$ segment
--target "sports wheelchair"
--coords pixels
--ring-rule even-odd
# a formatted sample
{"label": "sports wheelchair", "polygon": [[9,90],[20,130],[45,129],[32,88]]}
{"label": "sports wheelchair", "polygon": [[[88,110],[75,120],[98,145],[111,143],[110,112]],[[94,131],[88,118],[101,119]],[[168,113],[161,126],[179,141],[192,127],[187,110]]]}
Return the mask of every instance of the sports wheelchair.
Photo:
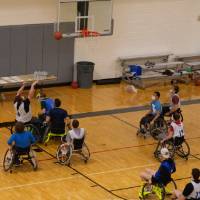
{"label": "sports wheelchair", "polygon": [[73,154],[74,155],[79,155],[83,158],[85,163],[87,163],[90,158],[90,152],[88,147],[85,143],[85,137],[84,137],[81,139],[74,139],[72,143],[66,143],[63,138],[65,137],[63,137],[61,138],[62,144],[58,146],[56,156],[59,163],[63,165],[70,165],[70,160]]}
{"label": "sports wheelchair", "polygon": [[[13,147],[12,149],[7,149],[6,154],[5,152],[3,163],[3,167],[4,171],[10,171],[11,174],[13,169],[13,168],[19,165],[23,164],[23,161],[26,160],[31,164],[34,171],[36,171],[38,168],[38,163],[36,157],[36,155],[32,148],[32,147],[29,149],[25,151],[15,151],[17,150]],[[19,162],[16,162],[17,161]]]}
{"label": "sports wheelchair", "polygon": [[58,130],[58,133],[51,132],[50,129],[50,125],[49,127],[47,124],[46,129],[43,136],[43,142],[46,147],[47,145],[47,144],[52,137],[60,137],[61,138],[65,136],[66,135],[66,131],[64,130]]}
{"label": "sports wheelchair", "polygon": [[177,186],[174,180],[172,178],[171,180],[166,186],[162,184],[154,184],[147,182],[144,183],[141,187],[141,188],[139,192],[139,199],[143,200],[147,199],[156,200],[164,200],[166,196],[171,195],[174,190],[177,189]]}
{"label": "sports wheelchair", "polygon": [[[158,140],[160,135],[159,135],[161,130],[163,132],[161,133],[166,133],[168,128],[167,123],[164,119],[164,118],[162,115],[156,119],[153,125],[150,126],[150,124],[148,125],[149,124],[144,125],[140,123],[140,127],[138,131],[137,130],[137,135],[140,135],[144,137],[145,138],[149,135],[150,135],[156,140]],[[149,129],[146,127],[150,127]]]}
{"label": "sports wheelchair", "polygon": [[164,147],[168,149],[170,153],[170,157],[173,158],[174,158],[175,154],[176,154],[182,158],[188,160],[188,158],[190,154],[190,149],[189,145],[185,139],[183,138],[182,140],[178,141],[177,141],[173,139],[167,140],[162,145],[160,140],[158,143],[156,149],[154,153],[155,158],[161,161],[162,156],[161,155],[161,149]]}

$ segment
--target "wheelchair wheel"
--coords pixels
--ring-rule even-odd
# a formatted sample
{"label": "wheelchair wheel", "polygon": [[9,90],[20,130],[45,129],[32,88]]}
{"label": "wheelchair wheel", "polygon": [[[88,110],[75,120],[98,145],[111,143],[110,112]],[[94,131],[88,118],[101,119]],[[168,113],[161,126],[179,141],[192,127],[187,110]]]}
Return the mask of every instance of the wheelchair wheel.
{"label": "wheelchair wheel", "polygon": [[163,186],[155,186],[151,184],[147,183],[145,183],[142,189],[142,198],[140,199],[157,200],[164,200],[165,196],[165,190]]}
{"label": "wheelchair wheel", "polygon": [[30,131],[33,135],[35,138],[36,142],[39,142],[41,138],[40,133],[38,129],[35,125],[31,124],[26,124],[25,127],[25,131]]}
{"label": "wheelchair wheel", "polygon": [[168,149],[170,154],[170,156],[173,160],[175,152],[175,148],[173,142],[171,141],[167,141],[163,144],[162,144],[159,142],[156,149],[154,153],[155,158],[159,160],[158,161],[162,162],[160,161],[162,161],[161,149],[164,147]]}
{"label": "wheelchair wheel", "polygon": [[162,133],[167,133],[168,127],[167,123],[164,119],[163,117],[159,117],[155,122],[153,126],[151,131],[155,129],[160,129]]}
{"label": "wheelchair wheel", "polygon": [[174,180],[172,179],[171,178],[171,182],[166,185],[168,186],[165,186],[165,196],[172,195],[174,190],[178,189],[177,188],[177,186]]}
{"label": "wheelchair wheel", "polygon": [[162,140],[165,134],[166,133],[161,132],[163,131],[158,128],[154,128],[156,129],[152,129],[150,133],[152,137],[156,140]]}
{"label": "wheelchair wheel", "polygon": [[14,159],[13,161],[14,156],[13,152],[9,149],[8,149],[5,154],[3,162],[3,165],[4,171],[7,171],[11,169],[13,165],[13,163]]}
{"label": "wheelchair wheel", "polygon": [[42,140],[43,144],[45,144],[48,138],[48,133],[50,132],[50,128],[51,127],[47,126],[44,132],[44,134]]}
{"label": "wheelchair wheel", "polygon": [[190,148],[187,142],[184,140],[184,141],[180,146],[176,147],[176,152],[180,157],[185,158],[187,159],[190,154]]}
{"label": "wheelchair wheel", "polygon": [[62,143],[58,148],[57,151],[56,156],[59,163],[63,165],[67,165],[71,162],[70,161],[72,154],[72,150],[73,150],[71,145],[69,145],[65,147],[64,147]]}
{"label": "wheelchair wheel", "polygon": [[32,166],[34,171],[36,171],[38,168],[38,163],[36,157],[36,152],[35,154],[34,150],[30,149],[29,156],[30,156],[29,161],[30,162]]}
{"label": "wheelchair wheel", "polygon": [[85,143],[83,143],[82,149],[81,153],[84,158],[84,159],[87,164],[87,160],[88,161],[90,157],[90,153],[89,149]]}

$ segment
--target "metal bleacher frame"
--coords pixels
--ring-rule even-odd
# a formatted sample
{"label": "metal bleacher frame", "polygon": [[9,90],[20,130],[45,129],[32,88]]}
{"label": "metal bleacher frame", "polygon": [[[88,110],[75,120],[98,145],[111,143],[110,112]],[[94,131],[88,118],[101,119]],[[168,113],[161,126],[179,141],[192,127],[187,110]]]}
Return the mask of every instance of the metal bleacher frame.
{"label": "metal bleacher frame", "polygon": [[[180,74],[177,73],[171,76],[163,75],[162,72],[168,69],[169,70],[174,70],[174,71],[178,68],[183,70],[183,69],[188,67],[189,65],[184,62],[183,60],[179,60],[177,56],[174,56],[175,60],[169,61],[169,57],[174,55],[172,53],[168,52],[165,53],[151,54],[147,55],[133,56],[128,56],[120,57],[119,60],[121,64],[122,70],[122,80],[129,83],[134,85],[139,88],[144,89],[153,85],[164,83],[174,80],[178,80],[186,83],[190,82],[192,72],[188,72],[184,71],[184,73],[180,73]],[[133,78],[133,74],[129,72],[129,65],[133,65],[134,64],[139,64],[142,68],[143,73],[140,77]],[[146,66],[145,63],[147,62],[151,62],[155,63],[151,66]]]}

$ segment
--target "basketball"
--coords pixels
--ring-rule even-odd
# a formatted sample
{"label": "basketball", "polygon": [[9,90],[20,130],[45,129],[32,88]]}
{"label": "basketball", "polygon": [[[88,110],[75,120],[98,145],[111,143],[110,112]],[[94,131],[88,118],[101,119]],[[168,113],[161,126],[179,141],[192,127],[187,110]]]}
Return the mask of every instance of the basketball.
{"label": "basketball", "polygon": [[129,86],[126,86],[125,90],[129,93],[135,93],[133,92],[137,93],[137,89],[132,85],[127,85]]}
{"label": "basketball", "polygon": [[56,32],[54,33],[54,37],[57,41],[58,40],[62,39],[62,33],[60,32]]}

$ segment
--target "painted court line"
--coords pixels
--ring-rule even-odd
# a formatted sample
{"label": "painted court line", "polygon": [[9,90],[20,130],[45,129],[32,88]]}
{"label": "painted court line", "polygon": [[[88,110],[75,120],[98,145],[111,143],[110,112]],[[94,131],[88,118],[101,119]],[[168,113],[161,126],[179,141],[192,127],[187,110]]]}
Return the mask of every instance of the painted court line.
{"label": "painted court line", "polygon": [[[31,186],[43,184],[57,182],[63,181],[71,179],[81,178],[85,178],[83,176],[76,174],[78,175],[69,176],[69,177],[53,179],[42,181],[40,181],[32,183],[16,185],[12,186],[4,187],[0,188],[0,191],[10,190],[15,189],[17,189],[25,187],[29,187]],[[155,162],[157,163],[142,165],[136,166],[124,168],[111,170],[105,171],[100,172],[92,173],[85,174],[85,176],[91,176],[96,175],[107,174],[119,172],[135,169],[139,168],[152,167],[158,165],[158,162]],[[185,160],[178,160],[175,162],[182,163],[180,162],[185,162]],[[194,158],[190,158],[190,160],[197,160]]]}

